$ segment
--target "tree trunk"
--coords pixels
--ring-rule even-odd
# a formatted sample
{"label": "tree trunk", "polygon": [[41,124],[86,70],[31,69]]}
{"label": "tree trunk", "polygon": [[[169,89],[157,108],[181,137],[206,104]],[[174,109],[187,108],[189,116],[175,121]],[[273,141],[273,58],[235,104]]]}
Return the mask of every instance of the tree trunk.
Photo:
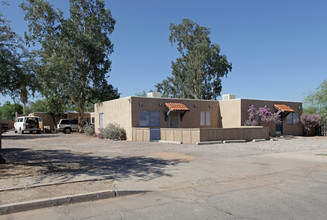
{"label": "tree trunk", "polygon": [[56,118],[56,114],[54,112],[50,112],[50,114],[52,118],[54,126],[54,132],[57,133],[57,129]]}
{"label": "tree trunk", "polygon": [[79,121],[78,119],[79,123],[78,121],[79,125],[79,133],[82,133],[83,132],[84,122],[84,107],[82,108],[78,110],[80,110],[79,113]]}
{"label": "tree trunk", "polygon": [[4,164],[6,160],[2,157],[2,127],[0,123],[0,164]]}
{"label": "tree trunk", "polygon": [[23,87],[20,92],[20,97],[23,104],[23,114],[25,115],[27,114],[26,109],[26,105],[28,101],[28,92],[26,87]]}

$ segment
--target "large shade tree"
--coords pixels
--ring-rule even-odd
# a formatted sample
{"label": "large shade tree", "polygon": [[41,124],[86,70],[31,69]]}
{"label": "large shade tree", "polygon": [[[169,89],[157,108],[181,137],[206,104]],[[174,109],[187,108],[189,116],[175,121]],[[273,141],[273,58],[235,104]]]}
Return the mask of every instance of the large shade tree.
{"label": "large shade tree", "polygon": [[[36,88],[32,84],[34,78],[28,71],[28,65],[24,65],[28,60],[26,51],[22,45],[22,42],[19,37],[12,29],[9,22],[5,18],[0,11],[0,94],[5,95],[9,95],[15,99],[16,97],[20,97],[25,107],[27,102],[28,92],[29,88]],[[0,163],[4,163],[4,159],[1,156],[1,151],[0,153]],[[0,0],[0,5],[2,6],[7,3]]]}
{"label": "large shade tree", "polygon": [[327,80],[324,80],[317,88],[316,90],[305,97],[304,101],[305,107],[306,105],[305,113],[310,114],[317,114],[321,115],[324,121],[327,121]]}
{"label": "large shade tree", "polygon": [[80,132],[82,130],[84,115],[84,110],[86,102],[93,102],[102,101],[119,97],[118,91],[107,81],[111,65],[109,56],[113,51],[113,45],[109,37],[114,29],[115,21],[112,17],[110,10],[105,8],[103,0],[70,0],[70,12],[69,17],[64,17],[63,13],[60,9],[55,10],[49,2],[44,0],[27,0],[20,6],[25,12],[25,19],[28,23],[29,31],[25,35],[26,41],[30,44],[36,44],[39,48],[35,53],[34,59],[37,64],[35,68],[40,84],[40,90],[43,95],[48,98],[53,95],[57,97],[67,97],[77,106],[79,113]]}
{"label": "large shade tree", "polygon": [[173,24],[170,24],[170,31],[171,33],[169,39],[172,45],[176,44],[181,57],[177,58],[175,62],[172,62],[172,76],[164,80],[156,85],[157,90],[167,97],[202,99],[215,99],[220,95],[222,87],[221,82],[221,78],[228,75],[232,68],[232,64],[227,61],[226,55],[220,55],[220,46],[216,43],[212,43],[209,37],[210,29],[199,25],[188,19],[183,19],[182,23],[177,25]]}
{"label": "large shade tree", "polygon": [[[22,39],[11,29],[10,22],[6,20],[0,11],[0,93],[4,95],[9,95],[15,100],[20,99],[23,104],[24,114],[26,114],[26,106],[28,99],[29,94],[34,94],[37,88],[36,83],[36,79],[33,71],[31,71],[29,63],[29,55],[28,51],[24,48]],[[0,4],[8,4],[5,2],[1,2]]]}

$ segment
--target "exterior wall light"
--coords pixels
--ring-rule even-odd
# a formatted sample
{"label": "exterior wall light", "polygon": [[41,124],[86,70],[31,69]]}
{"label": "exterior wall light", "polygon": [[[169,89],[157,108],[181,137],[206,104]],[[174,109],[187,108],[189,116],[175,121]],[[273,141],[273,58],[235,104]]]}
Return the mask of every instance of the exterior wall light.
{"label": "exterior wall light", "polygon": [[143,105],[140,101],[139,104],[139,106],[142,106]]}
{"label": "exterior wall light", "polygon": [[194,104],[194,108],[197,108],[199,106],[195,105]]}

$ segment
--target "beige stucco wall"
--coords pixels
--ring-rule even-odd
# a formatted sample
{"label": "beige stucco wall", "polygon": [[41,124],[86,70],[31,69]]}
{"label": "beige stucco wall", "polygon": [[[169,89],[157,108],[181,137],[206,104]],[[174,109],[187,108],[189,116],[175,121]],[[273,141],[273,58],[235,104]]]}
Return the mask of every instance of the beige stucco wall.
{"label": "beige stucco wall", "polygon": [[230,128],[172,128],[164,128],[160,129],[161,136],[161,140],[170,141],[178,141],[187,144],[195,144],[198,142],[212,141],[235,140],[244,140],[249,141],[255,139],[269,139],[269,128],[261,126],[242,126],[244,127]]}
{"label": "beige stucco wall", "polygon": [[224,101],[219,101],[219,109],[220,115],[218,119],[220,123],[218,124],[220,124],[219,128],[229,128],[238,127],[242,126],[241,120],[241,110],[240,112],[241,106],[241,99],[234,99],[230,100]]}
{"label": "beige stucco wall", "polygon": [[128,97],[124,98],[98,103],[94,104],[94,112],[95,113],[91,114],[95,116],[95,130],[97,134],[99,127],[100,129],[99,122],[99,114],[102,113],[104,114],[104,127],[105,127],[110,123],[116,123],[118,124],[125,129],[127,138],[127,140],[132,140],[132,126],[131,121],[132,123],[131,106],[131,97]]}
{"label": "beige stucco wall", "polygon": [[132,141],[139,142],[150,142],[150,128],[137,128],[133,127],[132,130]]}
{"label": "beige stucco wall", "polygon": [[[95,112],[91,112],[90,115],[90,122],[91,124],[95,124],[96,113]],[[92,122],[92,118],[94,118],[94,122]]]}
{"label": "beige stucco wall", "polygon": [[241,126],[243,127],[229,128],[208,129],[202,128],[200,130],[200,139],[202,142],[205,141],[214,141],[233,140],[244,140],[249,141],[255,139],[268,139],[269,137],[269,129],[268,127],[258,126]]}
{"label": "beige stucco wall", "polygon": [[200,128],[161,128],[160,130],[161,140],[170,141],[178,141],[187,144],[194,144],[198,142],[200,142]]}
{"label": "beige stucco wall", "polygon": [[[161,111],[161,119],[160,128],[168,128],[168,119],[165,121],[164,111],[167,111],[167,108],[165,107],[165,103],[173,102],[174,103],[182,103],[186,105],[191,111],[186,112],[183,118],[180,122],[180,128],[197,128],[201,127],[212,128],[218,128],[219,124],[218,123],[218,114],[219,116],[218,107],[218,102],[213,100],[203,100],[181,99],[154,98],[146,97],[131,97],[132,103],[132,127],[139,127],[139,112],[143,110],[157,111]],[[211,126],[200,126],[200,112],[211,112]]]}
{"label": "beige stucco wall", "polygon": [[50,126],[50,130],[53,131],[55,130],[58,122],[59,122],[59,118],[57,117],[55,117],[55,122],[54,124],[53,118],[49,113],[43,112],[36,112],[28,114],[31,116],[37,116],[42,118],[43,122],[43,127],[47,127]]}
{"label": "beige stucco wall", "polygon": [[[247,111],[250,105],[254,105],[257,109],[260,107],[264,107],[265,105],[269,108],[271,112],[275,112],[274,104],[281,104],[289,106],[291,108],[296,111],[300,117],[302,114],[302,103],[300,102],[277,101],[262,100],[241,99],[241,122],[243,126],[244,122],[248,119],[248,113]],[[295,125],[288,125],[287,122],[287,118],[284,118],[283,123],[283,134],[286,135],[302,135],[302,125],[299,121],[299,124]],[[263,122],[263,126],[265,126],[269,127],[270,131],[270,135],[274,136],[276,133],[276,128],[275,124],[272,123],[268,124],[264,124]]]}

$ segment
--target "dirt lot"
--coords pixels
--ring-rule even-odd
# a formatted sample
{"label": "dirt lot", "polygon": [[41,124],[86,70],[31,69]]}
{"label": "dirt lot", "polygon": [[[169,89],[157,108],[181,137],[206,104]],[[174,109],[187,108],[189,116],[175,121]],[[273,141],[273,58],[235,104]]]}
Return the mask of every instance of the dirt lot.
{"label": "dirt lot", "polygon": [[[74,133],[68,135],[64,134],[17,134],[11,132],[4,134],[2,142],[3,146],[3,155],[8,162],[0,166],[0,204],[5,204],[16,201],[22,201],[41,198],[108,189],[167,189],[173,187],[181,187],[187,185],[209,183],[236,178],[242,178],[255,174],[262,174],[284,170],[287,166],[292,167],[297,163],[289,163],[281,164],[276,156],[277,162],[269,163],[257,156],[291,152],[314,151],[318,154],[327,154],[327,138],[319,138],[286,137],[273,141],[253,143],[205,145],[201,146],[184,144],[180,145],[156,143],[141,143],[121,141],[113,141],[103,140]],[[325,160],[326,157],[319,156],[312,154],[313,160]]]}

